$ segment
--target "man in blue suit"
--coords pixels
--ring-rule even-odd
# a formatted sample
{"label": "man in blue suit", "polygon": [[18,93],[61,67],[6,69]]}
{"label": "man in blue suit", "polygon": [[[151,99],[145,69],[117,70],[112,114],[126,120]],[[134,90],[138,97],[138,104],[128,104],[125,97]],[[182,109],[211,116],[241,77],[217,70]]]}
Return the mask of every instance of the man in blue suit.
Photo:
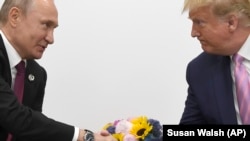
{"label": "man in blue suit", "polygon": [[185,103],[185,107],[182,116],[180,120],[180,124],[242,124],[242,120],[240,116],[237,96],[236,95],[235,79],[233,69],[235,65],[232,60],[232,56],[237,53],[244,57],[243,65],[247,68],[248,74],[250,71],[250,39],[249,35],[250,31],[250,1],[246,0],[189,0],[185,0],[183,11],[189,11],[189,17],[192,22],[192,26],[191,35],[199,40],[202,48],[205,51],[199,55],[188,64],[186,72],[186,78],[188,85],[188,94]]}

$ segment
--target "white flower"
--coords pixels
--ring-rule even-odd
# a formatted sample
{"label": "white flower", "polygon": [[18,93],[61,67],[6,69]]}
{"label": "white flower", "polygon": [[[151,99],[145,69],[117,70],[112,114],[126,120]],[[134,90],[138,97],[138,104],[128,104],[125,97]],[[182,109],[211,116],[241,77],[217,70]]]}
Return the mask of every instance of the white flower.
{"label": "white flower", "polygon": [[137,141],[137,140],[134,135],[130,134],[126,134],[123,139],[125,141]]}
{"label": "white flower", "polygon": [[121,120],[117,123],[115,131],[117,133],[122,133],[126,135],[127,133],[128,135],[133,125],[132,123],[128,121],[123,119],[124,120]]}

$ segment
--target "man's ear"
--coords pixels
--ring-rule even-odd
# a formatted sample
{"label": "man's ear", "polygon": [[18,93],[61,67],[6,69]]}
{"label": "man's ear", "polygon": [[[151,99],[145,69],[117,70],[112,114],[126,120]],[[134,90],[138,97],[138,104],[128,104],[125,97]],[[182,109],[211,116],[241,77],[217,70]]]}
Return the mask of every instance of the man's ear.
{"label": "man's ear", "polygon": [[228,18],[228,23],[229,31],[231,32],[236,31],[234,30],[238,27],[239,21],[239,20],[238,16],[237,16],[234,14],[230,14]]}
{"label": "man's ear", "polygon": [[17,24],[20,20],[22,14],[20,9],[16,7],[12,7],[10,10],[8,17],[8,21],[10,22],[11,26],[17,27],[16,26]]}

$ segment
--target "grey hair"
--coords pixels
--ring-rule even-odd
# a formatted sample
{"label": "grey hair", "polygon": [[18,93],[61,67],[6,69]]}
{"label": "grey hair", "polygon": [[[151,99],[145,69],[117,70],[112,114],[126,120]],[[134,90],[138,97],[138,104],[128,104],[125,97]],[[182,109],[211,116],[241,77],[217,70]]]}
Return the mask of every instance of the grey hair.
{"label": "grey hair", "polygon": [[8,15],[10,10],[12,9],[10,8],[16,7],[22,10],[23,14],[25,14],[26,15],[29,9],[34,2],[34,0],[5,0],[0,10],[0,27],[6,23],[8,19]]}

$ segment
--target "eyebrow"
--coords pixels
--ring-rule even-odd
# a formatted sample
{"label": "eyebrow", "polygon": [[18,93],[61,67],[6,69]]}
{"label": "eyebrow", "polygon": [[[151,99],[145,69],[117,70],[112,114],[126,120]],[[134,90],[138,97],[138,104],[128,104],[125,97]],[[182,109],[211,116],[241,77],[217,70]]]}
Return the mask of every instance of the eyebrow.
{"label": "eyebrow", "polygon": [[55,28],[57,28],[59,25],[54,22],[55,21],[49,20],[44,20],[45,23],[47,23]]}

